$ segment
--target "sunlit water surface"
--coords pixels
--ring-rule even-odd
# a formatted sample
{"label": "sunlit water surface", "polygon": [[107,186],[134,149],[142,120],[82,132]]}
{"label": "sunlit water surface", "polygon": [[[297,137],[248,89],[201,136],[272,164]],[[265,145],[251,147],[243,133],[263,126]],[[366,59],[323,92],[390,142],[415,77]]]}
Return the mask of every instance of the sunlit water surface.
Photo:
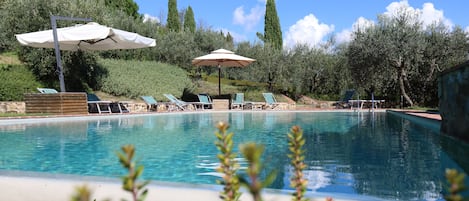
{"label": "sunlit water surface", "polygon": [[289,179],[293,168],[289,163],[286,134],[293,125],[298,125],[304,130],[307,168],[304,173],[308,181],[308,191],[327,193],[341,193],[353,195],[364,195],[393,200],[441,200],[445,185],[444,172],[446,168],[456,168],[461,171],[468,172],[468,146],[442,136],[435,130],[388,113],[326,112],[235,112],[231,113],[193,113],[114,117],[109,119],[81,120],[24,124],[0,125],[0,169],[67,174],[101,176],[117,178],[126,173],[117,160],[116,153],[123,144],[135,144],[137,159],[145,166],[144,179],[190,183],[215,184],[219,174],[215,170],[218,164],[216,156],[218,151],[215,145],[215,122],[226,121],[231,125],[230,131],[235,133],[236,153],[240,144],[252,141],[266,146],[263,158],[267,172],[274,170],[278,171],[276,180],[269,188],[282,189],[291,189]]}

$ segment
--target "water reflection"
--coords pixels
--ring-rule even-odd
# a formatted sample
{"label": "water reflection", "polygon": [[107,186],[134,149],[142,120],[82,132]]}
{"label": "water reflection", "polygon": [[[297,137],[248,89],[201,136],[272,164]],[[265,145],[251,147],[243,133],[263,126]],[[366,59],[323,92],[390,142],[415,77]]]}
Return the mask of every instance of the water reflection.
{"label": "water reflection", "polygon": [[124,117],[60,123],[30,124],[10,127],[0,126],[2,138],[0,142],[0,169],[8,169],[117,177],[124,173],[114,153],[124,144],[136,144],[137,153],[145,167],[144,178],[156,180],[214,184],[219,175],[214,170],[218,163],[214,132],[216,131],[215,124],[219,121],[227,121],[231,126],[230,131],[235,133],[235,152],[239,152],[239,145],[251,141],[265,145],[264,159],[266,171],[278,170],[278,174],[272,188],[291,189],[289,179],[292,173],[286,135],[293,124],[303,127],[306,142],[305,147],[307,151],[305,161],[308,167],[304,172],[308,182],[308,191],[331,193],[342,193],[368,195],[395,200],[428,200],[441,199],[440,193],[443,189],[445,168],[456,168],[467,172],[468,164],[467,160],[468,147],[404,119],[383,113],[325,113],[249,112],[228,113],[172,114],[152,116]]}
{"label": "water reflection", "polygon": [[[441,182],[445,167],[457,167],[457,164],[442,160],[443,156],[438,146],[438,135],[413,124],[406,120],[386,115],[374,114],[376,115],[364,115],[349,119],[348,130],[343,125],[333,129],[323,128],[326,124],[319,123],[304,129],[307,141],[306,146],[308,153],[306,160],[310,164],[319,161],[321,167],[342,165],[349,168],[341,169],[325,169],[330,175],[313,170],[315,174],[327,177],[341,173],[352,175],[349,179],[353,180],[353,185],[356,191],[361,194],[372,195],[387,198],[400,198],[406,200],[410,198],[416,198],[429,200],[441,198],[439,194],[442,189]],[[309,190],[328,192],[327,186],[339,182],[336,177],[332,180],[321,179],[320,184]],[[330,181],[327,185],[322,183]],[[331,165],[327,163],[333,161]]]}

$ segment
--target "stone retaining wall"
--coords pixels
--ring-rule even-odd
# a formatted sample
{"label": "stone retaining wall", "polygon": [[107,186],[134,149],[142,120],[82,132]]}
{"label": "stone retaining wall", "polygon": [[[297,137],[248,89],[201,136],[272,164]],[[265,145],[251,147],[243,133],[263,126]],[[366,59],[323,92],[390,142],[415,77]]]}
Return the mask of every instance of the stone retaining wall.
{"label": "stone retaining wall", "polygon": [[469,143],[469,61],[442,72],[439,78],[438,88],[439,104],[439,111],[442,118],[441,128],[441,132],[445,134],[450,135],[463,140]]}
{"label": "stone retaining wall", "polygon": [[25,102],[0,102],[0,113],[11,113],[24,114],[25,112]]}
{"label": "stone retaining wall", "polygon": [[[25,102],[0,102],[0,113],[11,113],[24,114],[26,106],[25,107]],[[126,103],[125,105],[130,112],[131,113],[140,113],[147,112],[147,107],[145,103]],[[278,110],[293,110],[297,109],[296,104],[280,104],[279,106],[274,109]],[[164,105],[159,105],[158,108],[157,112],[168,112],[169,108]],[[189,110],[193,110],[195,109],[192,105],[189,109]],[[322,108],[324,107],[319,107],[319,104],[317,108]],[[327,107],[329,106],[325,107],[324,108],[329,108]]]}

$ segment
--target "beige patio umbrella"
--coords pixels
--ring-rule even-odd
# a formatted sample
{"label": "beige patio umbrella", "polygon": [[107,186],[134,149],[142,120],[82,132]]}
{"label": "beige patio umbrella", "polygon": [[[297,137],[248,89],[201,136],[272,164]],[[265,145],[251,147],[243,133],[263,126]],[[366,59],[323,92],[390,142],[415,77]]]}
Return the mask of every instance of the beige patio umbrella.
{"label": "beige patio umbrella", "polygon": [[244,67],[255,61],[254,59],[249,58],[234,54],[234,52],[224,49],[220,49],[213,51],[209,54],[195,58],[192,60],[192,64],[196,66],[217,66],[218,68],[218,74],[219,78],[218,87],[219,88],[218,93],[220,96],[221,92],[221,67]]}
{"label": "beige patio umbrella", "polygon": [[40,48],[56,48],[56,53],[61,92],[65,92],[65,86],[63,78],[63,72],[60,57],[60,50],[68,50],[72,51],[83,50],[103,50],[126,49],[133,49],[157,46],[155,39],[145,37],[138,34],[117,29],[101,25],[95,22],[90,22],[86,24],[78,24],[74,26],[59,28],[55,28],[53,24],[53,29],[15,35],[17,40],[23,45]]}

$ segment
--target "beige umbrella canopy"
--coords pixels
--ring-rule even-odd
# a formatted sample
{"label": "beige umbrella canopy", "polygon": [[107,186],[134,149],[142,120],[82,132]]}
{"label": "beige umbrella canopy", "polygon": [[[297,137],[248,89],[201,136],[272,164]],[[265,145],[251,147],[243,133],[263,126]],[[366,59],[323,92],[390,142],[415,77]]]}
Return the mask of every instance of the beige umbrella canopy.
{"label": "beige umbrella canopy", "polygon": [[227,50],[223,49],[220,49],[213,51],[209,54],[195,58],[192,60],[192,64],[196,66],[216,66],[218,67],[219,77],[219,96],[221,93],[221,83],[220,79],[221,75],[221,67],[244,67],[255,61],[254,59],[249,58],[234,54],[234,52]]}

